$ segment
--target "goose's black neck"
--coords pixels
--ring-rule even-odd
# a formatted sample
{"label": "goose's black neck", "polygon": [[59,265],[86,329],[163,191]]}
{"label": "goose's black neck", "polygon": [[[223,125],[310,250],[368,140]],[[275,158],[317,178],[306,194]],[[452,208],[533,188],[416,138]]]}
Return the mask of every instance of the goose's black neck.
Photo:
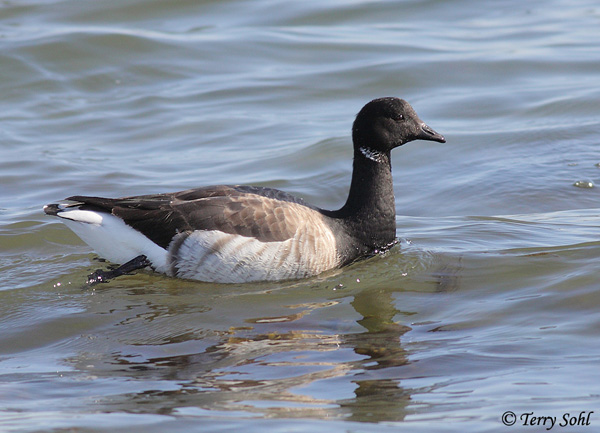
{"label": "goose's black neck", "polygon": [[356,147],[354,152],[353,171],[350,189],[347,201],[341,209],[334,211],[325,211],[324,213],[333,218],[347,236],[339,240],[345,243],[346,248],[353,251],[347,253],[362,255],[372,253],[376,250],[385,248],[394,242],[396,233],[395,214],[395,202],[391,169],[390,152],[378,152],[365,147]]}
{"label": "goose's black neck", "polygon": [[343,264],[388,247],[395,242],[395,205],[390,157],[391,150],[411,141],[420,139],[441,142],[445,142],[445,138],[421,121],[412,107],[403,99],[386,97],[375,99],[364,106],[357,115],[352,128],[352,138],[354,146],[354,155],[353,172],[349,196],[344,206],[336,211],[321,211],[328,217],[327,222],[336,237],[336,248]]}

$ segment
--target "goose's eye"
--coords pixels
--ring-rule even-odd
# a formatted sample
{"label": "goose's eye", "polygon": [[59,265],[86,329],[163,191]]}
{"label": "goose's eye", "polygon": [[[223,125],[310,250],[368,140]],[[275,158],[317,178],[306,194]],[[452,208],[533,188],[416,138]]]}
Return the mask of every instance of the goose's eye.
{"label": "goose's eye", "polygon": [[404,120],[404,115],[402,114],[397,114],[393,116],[392,115],[392,119],[395,121],[400,121]]}

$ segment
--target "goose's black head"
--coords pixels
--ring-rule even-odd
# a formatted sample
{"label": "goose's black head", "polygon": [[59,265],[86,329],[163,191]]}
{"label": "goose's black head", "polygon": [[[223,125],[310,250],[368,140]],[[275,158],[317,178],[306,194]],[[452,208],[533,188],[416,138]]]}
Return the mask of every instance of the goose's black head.
{"label": "goose's black head", "polygon": [[426,125],[418,116],[409,103],[402,99],[391,97],[387,97],[373,100],[365,105],[358,114],[353,126],[353,139],[355,150],[359,150],[364,154],[369,152],[373,154],[386,154],[394,148],[416,139],[435,141],[445,143],[445,138]]}

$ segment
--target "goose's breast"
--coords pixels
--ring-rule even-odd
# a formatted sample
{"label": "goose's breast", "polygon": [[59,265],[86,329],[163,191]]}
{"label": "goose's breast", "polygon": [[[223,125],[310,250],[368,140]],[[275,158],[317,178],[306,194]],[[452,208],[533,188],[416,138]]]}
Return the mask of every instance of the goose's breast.
{"label": "goose's breast", "polygon": [[340,260],[337,253],[335,236],[329,227],[325,224],[322,216],[315,212],[310,212],[305,219],[297,222],[294,236],[281,241],[264,241],[256,238],[227,233],[217,230],[199,230],[181,233],[174,238],[169,247],[170,274],[176,277],[223,283],[239,283],[243,282],[292,279],[309,277],[339,266]]}

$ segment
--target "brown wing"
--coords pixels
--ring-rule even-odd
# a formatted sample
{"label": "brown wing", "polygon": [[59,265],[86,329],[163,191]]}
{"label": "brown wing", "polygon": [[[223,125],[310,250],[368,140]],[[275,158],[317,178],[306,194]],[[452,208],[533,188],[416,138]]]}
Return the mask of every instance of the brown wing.
{"label": "brown wing", "polygon": [[159,245],[166,248],[177,233],[198,230],[218,230],[226,233],[252,237],[264,242],[283,241],[294,236],[297,228],[303,219],[303,212],[319,212],[300,199],[275,189],[254,187],[222,186],[206,187],[174,193],[110,199],[95,197],[76,196],[68,198],[85,204],[80,207],[108,212],[123,219],[126,223],[142,233]]}

